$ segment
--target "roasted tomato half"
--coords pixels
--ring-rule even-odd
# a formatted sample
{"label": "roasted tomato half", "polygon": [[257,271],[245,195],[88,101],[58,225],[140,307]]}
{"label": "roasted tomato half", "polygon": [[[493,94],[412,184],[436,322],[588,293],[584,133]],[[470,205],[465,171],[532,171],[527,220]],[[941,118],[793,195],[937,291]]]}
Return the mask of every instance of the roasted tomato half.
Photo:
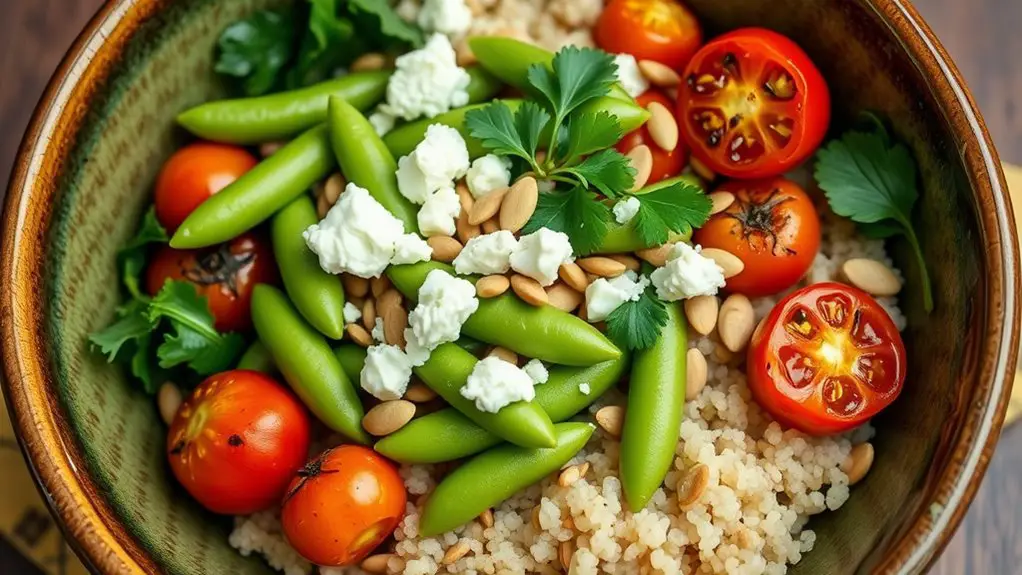
{"label": "roasted tomato half", "polygon": [[189,281],[195,285],[198,293],[206,297],[218,331],[239,331],[251,327],[250,303],[252,289],[256,283],[274,283],[278,275],[272,251],[265,241],[255,234],[247,233],[225,244],[199,250],[177,250],[167,246],[160,249],[152,259],[147,270],[146,289],[152,295],[158,293],[168,279]]}
{"label": "roasted tomato half", "polygon": [[175,477],[196,500],[213,512],[229,515],[245,515],[268,508],[279,503],[296,471],[301,468],[308,455],[311,427],[309,416],[300,401],[287,389],[268,376],[255,371],[233,370],[212,376],[199,385],[180,407],[170,427],[167,438],[168,459]]}
{"label": "roasted tomato half", "polygon": [[722,184],[716,191],[733,194],[734,202],[725,210],[712,216],[708,222],[694,233],[693,241],[705,248],[718,248],[736,255],[744,264],[743,271],[727,280],[726,290],[755,297],[778,293],[795,285],[809,270],[819,249],[821,234],[819,217],[811,200],[797,183],[783,178],[752,181],[734,180]]}
{"label": "roasted tomato half", "polygon": [[647,59],[662,63],[676,70],[682,69],[702,43],[702,32],[698,20],[686,7],[676,0],[610,0],[599,17],[594,30],[595,41],[603,49],[612,53],[628,53],[640,60]]}
{"label": "roasted tomato half", "polygon": [[830,96],[826,82],[806,53],[791,40],[772,31],[756,28],[745,28],[721,36],[704,45],[689,62],[678,95],[678,114],[679,126],[695,157],[716,173],[737,178],[760,178],[780,175],[807,159],[821,144],[830,119]]}
{"label": "roasted tomato half", "polygon": [[858,289],[838,283],[818,283],[794,292],[779,302],[756,330],[749,347],[747,364],[749,385],[755,400],[777,420],[783,424],[813,435],[825,435],[845,432],[864,423],[893,402],[902,390],[906,374],[906,353],[900,333],[887,313],[871,296]]}
{"label": "roasted tomato half", "polygon": [[[688,157],[688,152],[684,141],[680,140],[674,150],[668,152],[656,144],[651,137],[646,126],[642,126],[628,134],[616,145],[617,150],[625,154],[637,146],[643,144],[647,145],[651,151],[653,159],[653,163],[650,175],[646,183],[649,185],[680,174],[686,165]],[[645,108],[652,102],[658,102],[669,110],[673,107],[673,103],[668,97],[658,90],[653,89],[646,92],[638,97],[636,101],[639,105]]]}
{"label": "roasted tomato half", "polygon": [[242,147],[206,142],[198,142],[181,148],[165,163],[157,180],[155,192],[155,203],[157,219],[171,233],[204,201],[254,167],[259,161]]}
{"label": "roasted tomato half", "polygon": [[298,471],[285,496],[281,518],[285,535],[293,547],[304,557],[315,564],[327,566],[351,565],[359,562],[390,535],[403,517],[406,501],[405,487],[394,465],[371,449],[353,445],[342,445],[322,453]]}

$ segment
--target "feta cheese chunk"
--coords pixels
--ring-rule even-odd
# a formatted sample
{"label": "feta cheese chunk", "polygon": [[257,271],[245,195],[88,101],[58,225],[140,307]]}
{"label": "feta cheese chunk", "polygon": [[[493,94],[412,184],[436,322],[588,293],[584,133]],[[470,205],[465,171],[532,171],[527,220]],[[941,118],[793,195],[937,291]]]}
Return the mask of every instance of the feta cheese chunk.
{"label": "feta cheese chunk", "polygon": [[510,185],[511,173],[511,162],[508,158],[490,154],[475,159],[466,173],[466,183],[473,197],[477,199],[497,190],[506,188]]}
{"label": "feta cheese chunk", "polygon": [[554,283],[558,276],[558,270],[561,264],[573,261],[572,250],[568,236],[562,232],[556,232],[547,228],[541,228],[535,232],[522,237],[519,241],[518,246],[511,255],[510,262],[512,270],[537,280],[542,286],[548,286]]}
{"label": "feta cheese chunk", "polygon": [[619,200],[612,209],[616,222],[623,225],[631,221],[637,213],[640,207],[640,202],[638,198],[631,196],[624,200]]}
{"label": "feta cheese chunk", "polygon": [[406,391],[412,375],[412,367],[406,355],[397,346],[387,345],[375,345],[368,348],[364,366],[360,375],[360,382],[363,389],[378,399],[385,401],[400,399]]}
{"label": "feta cheese chunk", "polygon": [[531,377],[524,371],[513,364],[491,355],[476,363],[464,386],[460,390],[460,394],[467,399],[474,401],[478,410],[495,414],[504,407],[518,401],[531,401],[535,396],[534,383]]}
{"label": "feta cheese chunk", "polygon": [[649,89],[650,85],[638,67],[637,61],[633,55],[627,54],[619,54],[614,57],[614,61],[617,65],[617,77],[619,82],[627,93],[634,98],[638,97]]}
{"label": "feta cheese chunk", "polygon": [[518,241],[510,231],[501,230],[493,233],[478,236],[470,239],[453,262],[456,273],[463,275],[474,274],[488,275],[506,273],[510,268],[510,258],[512,253],[518,245]]}
{"label": "feta cheese chunk", "polygon": [[329,273],[338,274],[344,272],[363,278],[378,277],[390,263],[395,251],[395,244],[404,234],[403,224],[364,189],[352,183],[348,183],[344,192],[322,221],[307,228],[303,236],[310,250],[318,256],[321,268]]}
{"label": "feta cheese chunk", "polygon": [[598,278],[585,289],[587,318],[591,322],[597,322],[605,320],[612,312],[626,302],[638,300],[651,281],[645,276],[636,278],[632,273],[631,275],[623,275],[610,279]]}
{"label": "feta cheese chunk", "polygon": [[387,101],[379,106],[384,113],[410,121],[422,117],[430,118],[458,107],[466,105],[469,97],[466,89],[470,82],[469,74],[457,65],[455,52],[447,36],[435,32],[423,48],[404,54],[396,59],[395,71],[387,84]]}
{"label": "feta cheese chunk", "polygon": [[437,235],[452,236],[456,230],[456,218],[460,215],[461,207],[457,193],[453,187],[445,186],[430,195],[417,214],[417,220],[421,233],[427,237]]}
{"label": "feta cheese chunk", "polygon": [[546,383],[549,379],[549,371],[539,359],[532,359],[523,366],[523,370],[533,381],[537,385]]}
{"label": "feta cheese chunk", "polygon": [[427,31],[441,33],[453,38],[459,38],[467,32],[472,22],[472,12],[463,0],[425,0],[418,14],[417,22],[420,27]]}
{"label": "feta cheese chunk", "polygon": [[386,343],[385,338],[385,331],[383,319],[380,316],[375,318],[374,326],[371,331],[371,338],[378,343]]}
{"label": "feta cheese chunk", "polygon": [[584,395],[588,396],[591,392],[591,388],[589,384],[587,383],[582,383],[580,384],[579,385],[579,391]]}
{"label": "feta cheese chunk", "polygon": [[343,314],[345,324],[358,322],[362,316],[361,310],[351,302],[346,302],[343,308]]}
{"label": "feta cheese chunk", "polygon": [[469,155],[465,141],[459,132],[451,127],[439,124],[434,124],[427,127],[425,137],[409,155],[401,157],[398,161],[397,179],[400,193],[413,203],[420,205],[424,204],[431,194],[443,187],[451,186],[455,180],[465,175],[469,168]]}
{"label": "feta cheese chunk", "polygon": [[683,242],[679,242],[669,251],[666,265],[654,271],[650,276],[659,298],[666,301],[676,301],[702,295],[715,295],[719,289],[725,287],[725,280],[722,269],[711,259],[701,255],[699,245],[694,248]]}
{"label": "feta cheese chunk", "polygon": [[409,313],[408,322],[409,326],[404,333],[412,356],[421,356],[422,353],[431,351],[441,344],[457,340],[460,336],[461,325],[478,309],[479,304],[474,285],[469,281],[455,277],[442,270],[432,270],[418,291],[417,306]]}
{"label": "feta cheese chunk", "polygon": [[397,119],[392,115],[377,109],[367,118],[376,133],[382,137],[391,131],[394,127]]}
{"label": "feta cheese chunk", "polygon": [[432,249],[426,241],[416,234],[403,234],[395,243],[395,250],[394,255],[391,260],[391,264],[397,265],[406,264],[412,264],[424,261],[430,261],[432,254]]}

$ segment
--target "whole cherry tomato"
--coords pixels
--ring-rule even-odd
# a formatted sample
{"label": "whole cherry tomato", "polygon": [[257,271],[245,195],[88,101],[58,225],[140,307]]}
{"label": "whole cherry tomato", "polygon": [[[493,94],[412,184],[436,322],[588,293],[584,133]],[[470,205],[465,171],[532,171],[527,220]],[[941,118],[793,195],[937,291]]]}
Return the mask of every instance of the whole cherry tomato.
{"label": "whole cherry tomato", "polygon": [[165,163],[157,180],[155,192],[155,203],[157,219],[171,234],[198,205],[251,169],[258,163],[257,159],[242,147],[205,142],[199,142],[181,148]]}
{"label": "whole cherry tomato", "polygon": [[725,210],[712,216],[704,226],[694,232],[693,241],[705,248],[718,248],[734,254],[744,263],[743,271],[727,280],[726,290],[754,297],[778,293],[793,286],[808,272],[819,249],[821,234],[819,216],[810,198],[796,182],[782,178],[752,181],[734,180],[722,184],[716,191],[732,193],[735,201]]}
{"label": "whole cherry tomato", "polygon": [[697,19],[686,7],[676,0],[610,0],[599,17],[594,30],[594,38],[599,47],[611,53],[627,53],[639,60],[647,59],[662,63],[676,70],[682,69],[702,43],[702,31]]}
{"label": "whole cherry tomato", "polygon": [[780,175],[804,161],[818,148],[827,130],[830,116],[830,96],[826,82],[807,54],[790,39],[771,31],[758,28],[744,28],[721,36],[709,42],[699,50],[688,64],[678,95],[678,117],[680,130],[692,150],[693,155],[714,172],[737,178],[760,178]]}
{"label": "whole cherry tomato", "polygon": [[310,419],[303,405],[290,391],[262,373],[244,370],[235,370],[213,375],[198,386],[180,407],[170,427],[167,438],[168,459],[175,477],[196,500],[213,512],[228,515],[245,515],[268,508],[280,502],[294,473],[301,468],[308,455],[311,429]]}
{"label": "whole cherry tomato", "polygon": [[178,250],[165,246],[158,251],[150,262],[146,276],[146,289],[152,296],[157,293],[168,279],[191,281],[199,294],[206,297],[218,331],[241,331],[251,326],[250,305],[252,289],[256,283],[274,283],[278,275],[272,251],[265,241],[255,234],[247,233],[227,243],[199,250]]}
{"label": "whole cherry tomato", "polygon": [[865,292],[846,285],[828,282],[811,285],[790,294],[776,305],[753,335],[747,358],[749,387],[756,401],[779,422],[813,435],[837,434],[863,424],[893,402],[901,392],[906,374],[905,348],[898,330],[884,309]]}
{"label": "whole cherry tomato", "polygon": [[326,451],[301,468],[292,482],[285,497],[281,517],[284,532],[291,545],[304,557],[315,564],[327,566],[351,565],[360,561],[392,533],[403,517],[406,501],[405,487],[394,465],[371,449],[353,445],[343,445]]}
{"label": "whole cherry tomato", "polygon": [[[681,173],[687,163],[688,153],[684,142],[679,140],[677,147],[673,151],[669,152],[658,146],[650,136],[647,128],[643,126],[628,134],[615,146],[621,153],[626,154],[635,147],[641,144],[647,145],[652,152],[653,162],[651,173],[646,185],[652,184]],[[672,109],[673,103],[668,97],[658,90],[653,89],[642,94],[636,100],[639,105],[645,108],[652,102],[658,102],[668,109]]]}

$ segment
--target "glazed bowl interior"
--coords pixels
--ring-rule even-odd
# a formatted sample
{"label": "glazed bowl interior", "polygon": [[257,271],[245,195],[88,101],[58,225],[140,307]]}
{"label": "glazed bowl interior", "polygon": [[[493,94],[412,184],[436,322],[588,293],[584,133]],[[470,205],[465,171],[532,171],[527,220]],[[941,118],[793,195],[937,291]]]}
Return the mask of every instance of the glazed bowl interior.
{"label": "glazed bowl interior", "polygon": [[[269,573],[259,560],[239,556],[227,545],[230,521],[204,512],[174,483],[165,466],[163,426],[151,400],[130,383],[127,372],[88,350],[86,335],[108,324],[119,301],[115,251],[133,232],[162,161],[187,138],[174,127],[174,114],[189,106],[221,95],[210,66],[217,33],[227,24],[270,0],[121,1],[105,9],[104,46],[74,73],[52,88],[50,95],[66,94],[66,108],[42,108],[27,143],[7,211],[5,248],[4,281],[17,286],[5,301],[4,330],[8,385],[26,449],[47,494],[90,563],[103,572]],[[952,91],[933,65],[932,53],[899,2],[776,0],[688,0],[711,34],[746,25],[762,25],[790,35],[808,51],[828,79],[836,108],[832,130],[850,126],[859,110],[872,110],[889,119],[895,134],[911,148],[920,168],[921,198],[916,216],[936,294],[937,310],[925,314],[919,299],[919,274],[905,246],[895,240],[893,252],[909,280],[900,303],[908,316],[909,379],[903,397],[877,420],[875,467],[841,510],[813,518],[817,547],[789,572],[798,574],[920,570],[935,555],[975,488],[968,475],[986,466],[980,455],[1000,423],[1004,386],[1002,368],[1009,360],[1016,311],[1012,295],[1014,247],[996,239],[1011,235],[998,173],[988,142],[966,98]]]}

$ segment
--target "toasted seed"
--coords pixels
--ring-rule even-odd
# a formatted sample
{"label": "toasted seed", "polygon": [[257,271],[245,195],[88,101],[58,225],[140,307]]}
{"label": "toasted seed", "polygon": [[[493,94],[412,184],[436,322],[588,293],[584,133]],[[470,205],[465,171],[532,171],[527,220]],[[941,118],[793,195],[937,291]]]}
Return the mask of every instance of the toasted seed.
{"label": "toasted seed", "polygon": [[718,319],[718,331],[721,341],[730,352],[737,352],[741,350],[748,344],[756,324],[753,307],[748,297],[741,294],[732,294],[721,304]]}
{"label": "toasted seed", "polygon": [[468,40],[464,40],[455,47],[456,61],[457,65],[463,68],[475,64],[477,59],[467,41]]}
{"label": "toasted seed", "polygon": [[460,179],[455,186],[455,190],[459,198],[460,205],[463,212],[470,212],[475,201],[464,179]]}
{"label": "toasted seed", "polygon": [[641,268],[641,263],[636,257],[625,254],[612,254],[605,256],[620,263],[626,267],[626,269],[638,273]]}
{"label": "toasted seed", "polygon": [[478,237],[482,233],[479,225],[472,225],[468,223],[469,214],[463,209],[456,220],[456,235],[458,239],[463,245],[473,238]]}
{"label": "toasted seed", "polygon": [[172,423],[179,408],[183,401],[183,396],[179,387],[171,382],[164,382],[160,387],[158,392],[157,401],[158,408],[161,418],[168,426]]}
{"label": "toasted seed", "polygon": [[477,295],[481,298],[490,298],[498,296],[506,292],[510,285],[510,281],[506,276],[500,275],[490,275],[479,279],[476,283],[476,287]]}
{"label": "toasted seed", "polygon": [[372,296],[378,298],[383,293],[392,287],[392,285],[389,279],[386,275],[381,275],[381,276],[370,279],[370,285]]}
{"label": "toasted seed", "polygon": [[654,143],[667,152],[673,152],[677,146],[679,137],[678,126],[673,114],[661,103],[654,101],[647,106],[647,109],[650,113],[650,117],[646,125],[649,134]]}
{"label": "toasted seed", "polygon": [[371,52],[363,55],[355,59],[349,67],[349,72],[355,72],[379,70],[385,67],[388,63],[387,57],[383,53]]}
{"label": "toasted seed", "polygon": [[534,529],[538,531],[541,530],[540,515],[541,508],[538,504],[532,509],[531,516],[531,523]]}
{"label": "toasted seed", "polygon": [[286,142],[267,142],[259,145],[259,152],[261,157],[265,158],[271,156],[284,146]]}
{"label": "toasted seed", "polygon": [[363,418],[362,424],[366,431],[375,436],[384,436],[393,433],[409,422],[413,418],[416,408],[412,402],[400,399],[380,403],[369,410]]}
{"label": "toasted seed", "polygon": [[679,506],[682,510],[692,505],[698,501],[708,486],[710,477],[710,470],[705,464],[699,463],[689,469],[678,483],[677,492]]}
{"label": "toasted seed", "polygon": [[736,197],[731,192],[725,191],[716,191],[707,195],[711,202],[710,216],[724,211],[734,203]]}
{"label": "toasted seed", "polygon": [[659,62],[652,60],[638,60],[638,66],[640,71],[651,84],[661,87],[671,87],[679,85],[681,80],[679,75],[671,68]]}
{"label": "toasted seed", "polygon": [[853,258],[844,262],[841,267],[842,276],[852,285],[874,296],[894,296],[901,290],[901,282],[890,268],[882,262],[865,258]]}
{"label": "toasted seed", "polygon": [[470,225],[479,225],[496,215],[500,209],[504,198],[508,193],[511,188],[504,188],[493,191],[486,195],[476,199],[469,213],[469,217],[468,221]]}
{"label": "toasted seed", "polygon": [[873,445],[869,441],[855,446],[840,466],[842,471],[848,475],[850,486],[855,484],[862,480],[871,467],[874,459],[875,453]]}
{"label": "toasted seed", "polygon": [[576,313],[578,317],[584,321],[589,322],[588,316],[587,305],[580,305]]}
{"label": "toasted seed", "polygon": [[433,249],[432,260],[448,263],[453,262],[463,249],[463,245],[456,239],[448,236],[433,236],[426,239],[427,244]]}
{"label": "toasted seed", "polygon": [[344,274],[341,276],[344,289],[346,295],[353,297],[364,298],[369,292],[369,284],[368,280],[360,277],[348,274]]}
{"label": "toasted seed", "polygon": [[580,292],[584,292],[589,283],[583,270],[575,262],[562,263],[558,271],[559,277],[570,287]]}
{"label": "toasted seed", "polygon": [[500,229],[516,233],[524,227],[535,211],[538,200],[538,185],[536,179],[531,176],[525,176],[516,181],[505,195],[500,206],[499,219]]}
{"label": "toasted seed", "polygon": [[704,180],[711,181],[715,180],[716,174],[698,159],[692,156],[689,163],[694,173]]}
{"label": "toasted seed", "polygon": [[584,461],[579,465],[580,477],[584,478],[588,472],[590,468],[590,464],[588,461]]}
{"label": "toasted seed", "polygon": [[721,268],[725,279],[733,277],[743,271],[745,266],[744,262],[739,258],[733,254],[724,250],[716,248],[703,248],[700,254],[715,261]]}
{"label": "toasted seed", "polygon": [[384,332],[384,338],[387,343],[398,347],[404,349],[407,343],[404,334],[405,330],[408,326],[408,313],[400,304],[391,306],[379,312],[383,320]]}
{"label": "toasted seed", "polygon": [[564,572],[570,572],[571,561],[575,551],[575,546],[573,541],[569,540],[560,543],[558,547],[558,559]]}
{"label": "toasted seed", "polygon": [[690,348],[687,353],[686,360],[686,367],[687,371],[686,382],[686,400],[692,400],[696,398],[705,386],[707,379],[708,366],[705,358],[701,352],[695,348]]}
{"label": "toasted seed", "polygon": [[584,295],[569,286],[565,283],[557,282],[546,289],[548,300],[551,305],[563,311],[570,313],[574,311],[584,300]]}
{"label": "toasted seed", "polygon": [[619,438],[621,434],[624,420],[624,408],[616,405],[608,405],[601,408],[596,412],[595,418],[598,424],[610,435],[615,438]]}
{"label": "toasted seed", "polygon": [[464,540],[459,540],[456,544],[450,547],[445,554],[442,560],[442,564],[449,565],[454,563],[466,555],[471,550],[468,541]]}
{"label": "toasted seed", "polygon": [[316,209],[317,215],[320,220],[324,219],[332,206],[326,199],[325,194],[322,194],[317,197],[316,202]]}
{"label": "toasted seed", "polygon": [[395,288],[391,288],[386,291],[376,298],[376,310],[378,315],[382,317],[386,312],[387,309],[394,307],[400,307],[403,301],[403,297],[399,291]]}
{"label": "toasted seed", "polygon": [[568,529],[575,530],[575,523],[572,517],[568,516],[563,519],[561,524],[563,528]]}
{"label": "toasted seed", "polygon": [[531,305],[538,306],[545,305],[548,301],[547,294],[541,285],[535,280],[529,277],[515,273],[510,280],[510,284],[512,289],[518,297]]}
{"label": "toasted seed", "polygon": [[557,481],[559,486],[564,487],[569,487],[581,478],[580,468],[576,465],[571,465],[563,470],[559,475]]}
{"label": "toasted seed", "polygon": [[719,309],[719,303],[716,296],[708,295],[702,295],[684,300],[684,310],[689,323],[695,331],[702,335],[709,335],[717,324]]}
{"label": "toasted seed", "polygon": [[323,196],[331,207],[334,205],[343,191],[345,185],[345,181],[343,177],[340,173],[333,173],[325,182]]}
{"label": "toasted seed", "polygon": [[491,356],[496,357],[511,364],[516,365],[518,364],[518,356],[515,352],[500,346],[495,346],[488,352],[487,356]]}
{"label": "toasted seed", "polygon": [[600,277],[616,277],[623,274],[627,269],[625,265],[613,259],[603,256],[592,256],[585,258],[578,259],[576,263],[585,271]]}
{"label": "toasted seed", "polygon": [[391,558],[395,558],[398,556],[394,554],[375,554],[377,555],[372,555],[363,560],[360,566],[363,571],[375,574],[385,574],[388,570],[388,563]]}
{"label": "toasted seed", "polygon": [[488,220],[484,221],[480,226],[482,234],[490,234],[496,232],[500,230],[498,218],[494,217]]}
{"label": "toasted seed", "polygon": [[633,185],[629,191],[634,192],[644,187],[651,174],[653,160],[651,150],[644,144],[640,144],[629,151],[626,155],[636,172]]}
{"label": "toasted seed", "polygon": [[669,254],[675,243],[668,243],[661,246],[639,250],[635,252],[638,257],[656,267],[663,267],[666,263]]}
{"label": "toasted seed", "polygon": [[346,332],[353,342],[363,347],[369,347],[374,344],[372,337],[367,329],[356,323],[350,323],[345,328]]}
{"label": "toasted seed", "polygon": [[437,397],[437,393],[421,382],[414,382],[409,385],[404,395],[404,399],[417,403],[424,403],[432,400]]}
{"label": "toasted seed", "polygon": [[735,359],[736,355],[732,352],[722,343],[716,343],[713,351],[713,355],[716,361],[721,364],[730,364]]}
{"label": "toasted seed", "polygon": [[363,303],[362,314],[362,318],[363,324],[367,330],[371,331],[375,326],[375,321],[377,316],[375,302],[373,299],[368,299]]}
{"label": "toasted seed", "polygon": [[481,524],[485,528],[493,527],[494,523],[494,517],[492,509],[488,509],[479,515],[479,519]]}

